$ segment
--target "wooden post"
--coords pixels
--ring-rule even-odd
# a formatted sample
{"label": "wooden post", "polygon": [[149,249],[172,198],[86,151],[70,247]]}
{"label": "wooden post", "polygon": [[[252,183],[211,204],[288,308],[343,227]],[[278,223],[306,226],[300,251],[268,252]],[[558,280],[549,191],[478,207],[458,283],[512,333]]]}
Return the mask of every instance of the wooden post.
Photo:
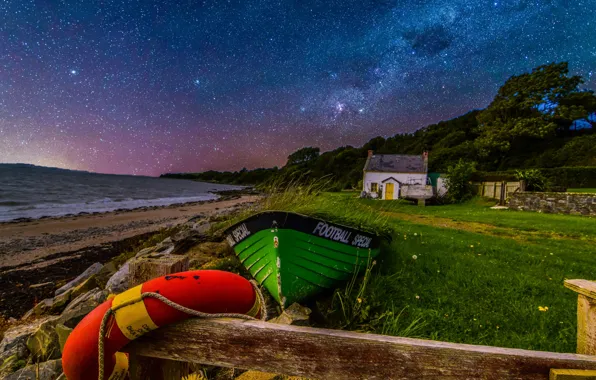
{"label": "wooden post", "polygon": [[[170,274],[189,270],[189,261],[187,256],[175,255],[165,255],[157,258],[147,257],[141,257],[130,262],[130,270],[129,287],[131,288],[154,278]],[[130,355],[130,380],[177,380],[190,373],[188,364],[181,362],[171,360],[154,358],[140,357],[136,355]]]}
{"label": "wooden post", "polygon": [[148,257],[141,257],[130,262],[130,274],[129,287],[131,288],[154,278],[170,274],[189,270],[189,261],[187,256],[177,255],[167,255],[156,258]]}
{"label": "wooden post", "polygon": [[564,280],[564,286],[578,293],[577,326],[577,353],[592,355],[596,355],[596,282],[578,279],[572,280]]}

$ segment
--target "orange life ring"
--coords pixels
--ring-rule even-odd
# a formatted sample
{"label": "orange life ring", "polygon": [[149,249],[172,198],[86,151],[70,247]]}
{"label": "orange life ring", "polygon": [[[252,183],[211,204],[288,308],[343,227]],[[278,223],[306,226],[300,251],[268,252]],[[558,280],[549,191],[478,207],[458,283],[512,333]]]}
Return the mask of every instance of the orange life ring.
{"label": "orange life ring", "polygon": [[233,273],[214,270],[199,270],[178,273],[157,278],[117,295],[100,305],[84,318],[70,334],[64,346],[62,360],[64,372],[68,380],[99,379],[99,334],[105,315],[103,341],[103,380],[111,380],[124,379],[128,372],[128,356],[117,351],[129,342],[149,331],[171,323],[186,319],[191,315],[165,303],[166,301],[191,310],[208,314],[241,314],[255,318],[261,315],[261,298],[251,283],[244,278]]}

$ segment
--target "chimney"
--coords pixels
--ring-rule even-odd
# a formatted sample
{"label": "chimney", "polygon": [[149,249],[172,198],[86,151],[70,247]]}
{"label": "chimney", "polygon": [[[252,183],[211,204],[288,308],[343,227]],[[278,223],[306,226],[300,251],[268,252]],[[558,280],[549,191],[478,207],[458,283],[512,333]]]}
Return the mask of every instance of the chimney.
{"label": "chimney", "polygon": [[372,157],[373,153],[373,150],[368,150],[368,157]]}
{"label": "chimney", "polygon": [[428,151],[424,151],[422,155],[423,156],[424,166],[424,172],[428,173]]}

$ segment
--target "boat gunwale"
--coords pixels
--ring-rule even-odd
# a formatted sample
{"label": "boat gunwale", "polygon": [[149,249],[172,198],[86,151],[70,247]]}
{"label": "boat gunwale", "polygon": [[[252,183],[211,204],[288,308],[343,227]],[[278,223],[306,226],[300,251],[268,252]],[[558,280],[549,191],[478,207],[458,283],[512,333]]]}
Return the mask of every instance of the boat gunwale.
{"label": "boat gunwale", "polygon": [[[287,220],[289,215],[300,217],[315,222],[329,224],[336,227],[342,228],[348,231],[354,231],[372,238],[371,244],[375,242],[375,247],[367,247],[369,248],[360,247],[363,249],[379,249],[384,235],[375,232],[371,232],[354,227],[331,221],[327,221],[323,219],[306,215],[299,213],[286,211],[272,210],[268,210],[259,212],[241,220],[222,231],[224,236],[229,234],[235,229],[242,225],[266,215],[274,215],[279,214],[285,216],[284,225]],[[319,236],[303,231],[299,231],[306,234],[326,240],[334,241],[323,236]],[[336,243],[347,245],[347,243],[335,241]],[[269,227],[258,230],[263,231],[269,229]],[[292,229],[294,228],[289,228],[277,227],[280,229]],[[244,238],[236,243],[236,245],[242,242]]]}

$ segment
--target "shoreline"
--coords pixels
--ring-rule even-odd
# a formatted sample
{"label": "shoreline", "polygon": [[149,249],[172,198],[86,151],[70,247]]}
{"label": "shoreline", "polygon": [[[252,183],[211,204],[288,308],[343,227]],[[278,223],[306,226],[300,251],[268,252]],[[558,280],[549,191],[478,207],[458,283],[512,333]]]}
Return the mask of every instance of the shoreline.
{"label": "shoreline", "polygon": [[155,206],[131,210],[115,211],[103,213],[66,216],[0,224],[0,273],[9,268],[19,267],[57,253],[74,251],[88,247],[116,241],[155,231],[193,220],[199,220],[213,215],[225,210],[235,209],[257,201],[260,196],[252,195],[234,195],[212,200],[159,207]]}
{"label": "shoreline", "polygon": [[120,254],[129,250],[156,234],[173,229],[184,224],[197,226],[213,217],[236,212],[253,204],[259,200],[259,195],[224,195],[220,199],[182,204],[103,213],[54,218],[36,219],[32,221],[0,224],[0,317],[19,317],[42,299],[52,296],[54,287],[41,285],[68,281],[77,276],[95,262],[105,264]]}
{"label": "shoreline", "polygon": [[0,222],[0,229],[5,225],[20,223],[31,223],[39,221],[53,220],[57,220],[65,218],[71,218],[83,216],[93,216],[114,213],[122,213],[147,210],[151,210],[169,208],[175,208],[183,206],[188,206],[222,201],[235,198],[244,195],[259,195],[260,193],[252,189],[252,187],[247,187],[242,189],[236,190],[209,191],[207,194],[216,195],[219,198],[198,201],[182,202],[166,205],[142,206],[131,208],[121,208],[109,211],[96,211],[92,212],[84,211],[62,215],[44,215],[36,218],[28,217],[22,217]]}

